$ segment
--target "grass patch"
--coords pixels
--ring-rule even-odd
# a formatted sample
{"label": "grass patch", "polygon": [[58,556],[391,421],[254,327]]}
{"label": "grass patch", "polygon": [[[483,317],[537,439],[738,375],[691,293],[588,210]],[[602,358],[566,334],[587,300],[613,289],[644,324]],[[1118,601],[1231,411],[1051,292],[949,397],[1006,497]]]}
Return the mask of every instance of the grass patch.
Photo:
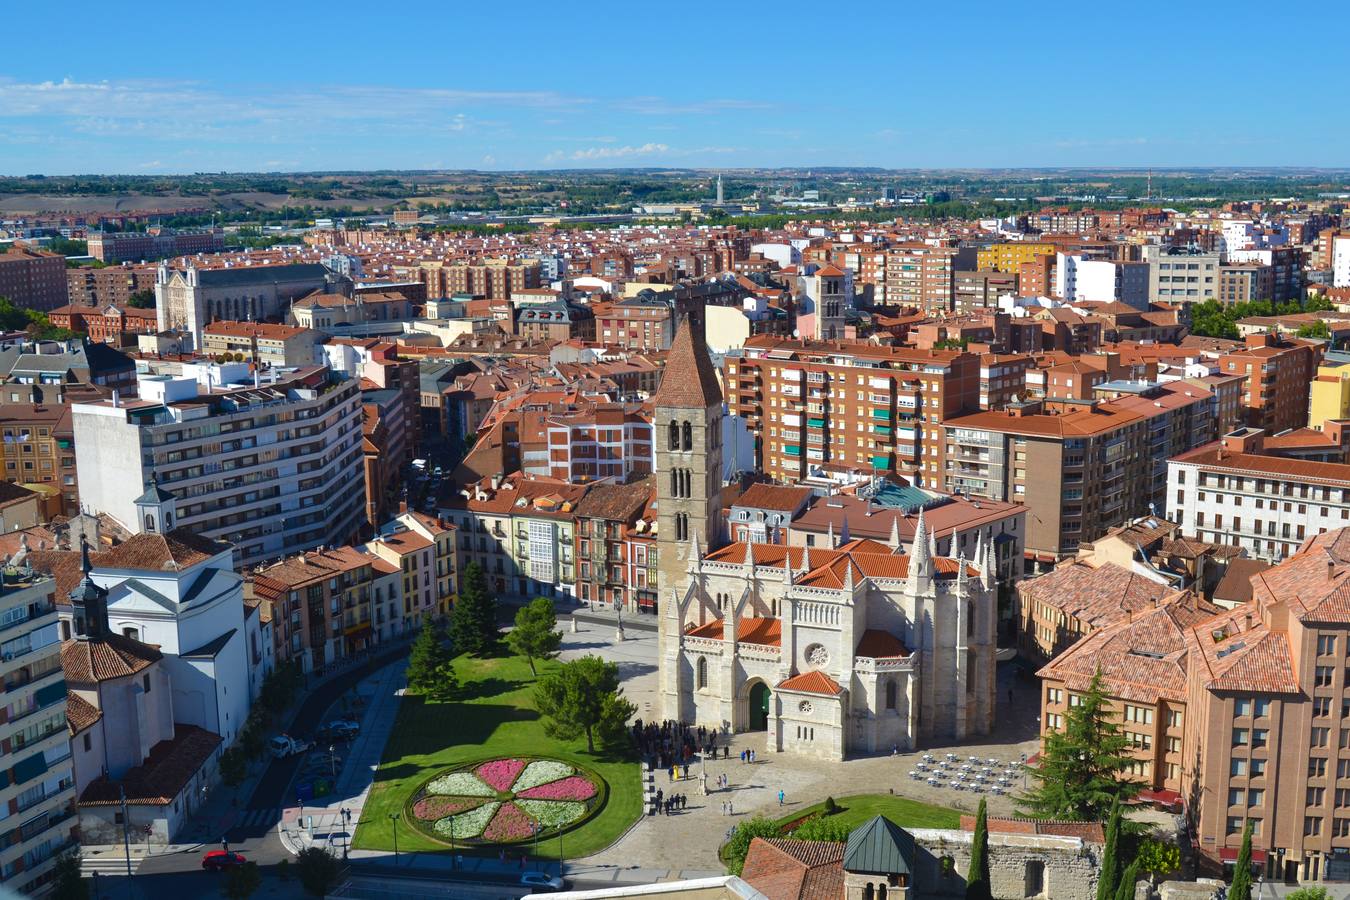
{"label": "grass patch", "polygon": [[[532,700],[535,679],[526,662],[512,655],[480,659],[462,656],[454,661],[461,688],[458,699],[443,703],[412,695],[404,697],[353,840],[354,848],[392,851],[394,847],[392,813],[402,812],[407,798],[439,770],[490,757],[545,756],[573,763],[600,776],[608,783],[609,793],[603,809],[563,837],[563,855],[573,859],[597,852],[611,844],[637,819],[641,811],[639,768],[636,758],[587,753],[584,738],[569,743],[548,738]],[[422,835],[407,823],[399,822],[398,845],[400,851],[451,852],[446,844]],[[554,837],[539,844],[540,857],[558,858],[558,841]],[[537,663],[541,675],[554,671],[558,662]],[[456,853],[474,853],[473,848],[456,849]]]}

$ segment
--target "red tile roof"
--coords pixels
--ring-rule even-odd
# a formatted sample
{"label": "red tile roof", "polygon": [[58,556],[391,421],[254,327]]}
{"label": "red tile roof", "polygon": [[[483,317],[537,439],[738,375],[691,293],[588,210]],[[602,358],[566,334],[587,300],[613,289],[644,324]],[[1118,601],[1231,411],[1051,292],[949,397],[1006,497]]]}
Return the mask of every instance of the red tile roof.
{"label": "red tile roof", "polygon": [[742,869],[741,878],[770,900],[839,900],[843,895],[843,876],[842,862],[846,845],[838,842],[805,841],[779,838],[769,839],[756,837],[752,841]]}
{"label": "red tile roof", "polygon": [[652,399],[652,407],[705,409],[721,405],[723,399],[716,372],[702,338],[694,334],[694,329],[687,320],[681,324],[670,350],[660,384]]}
{"label": "red tile roof", "polygon": [[844,690],[837,682],[821,671],[809,671],[786,679],[778,683],[776,689],[794,692],[811,693],[827,695],[840,695]]}

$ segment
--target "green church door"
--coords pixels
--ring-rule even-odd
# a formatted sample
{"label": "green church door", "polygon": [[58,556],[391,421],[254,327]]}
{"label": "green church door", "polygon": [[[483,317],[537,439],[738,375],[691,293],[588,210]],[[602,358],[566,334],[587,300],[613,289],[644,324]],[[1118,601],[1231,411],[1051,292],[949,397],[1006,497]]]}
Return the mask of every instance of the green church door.
{"label": "green church door", "polygon": [[749,731],[762,731],[767,729],[770,695],[767,685],[762,682],[756,682],[752,687],[749,694]]}

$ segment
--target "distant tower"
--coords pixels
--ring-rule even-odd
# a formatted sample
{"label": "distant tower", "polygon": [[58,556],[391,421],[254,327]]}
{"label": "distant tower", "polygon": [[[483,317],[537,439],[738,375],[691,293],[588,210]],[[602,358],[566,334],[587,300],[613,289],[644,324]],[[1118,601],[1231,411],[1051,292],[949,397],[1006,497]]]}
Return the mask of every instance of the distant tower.
{"label": "distant tower", "polygon": [[722,176],[719,172],[716,185],[716,205],[721,207],[724,203],[724,193]]}
{"label": "distant tower", "polygon": [[685,319],[675,337],[658,390],[653,397],[657,512],[659,627],[659,695],[662,718],[683,720],[679,674],[680,621],[678,604],[683,597],[689,581],[690,554],[720,546],[722,466],[721,428],[723,413],[723,400],[716,373],[703,340],[693,323]]}

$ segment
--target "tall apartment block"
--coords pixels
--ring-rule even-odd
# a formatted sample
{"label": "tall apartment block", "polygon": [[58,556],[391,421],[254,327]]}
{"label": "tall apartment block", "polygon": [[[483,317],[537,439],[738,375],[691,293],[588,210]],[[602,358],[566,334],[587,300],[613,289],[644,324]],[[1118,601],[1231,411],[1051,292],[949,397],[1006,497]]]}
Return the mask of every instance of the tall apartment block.
{"label": "tall apartment block", "polygon": [[20,248],[14,248],[0,254],[0,297],[7,297],[16,307],[44,312],[68,304],[68,287],[65,260],[62,255]]}
{"label": "tall apartment block", "polygon": [[1024,504],[1037,513],[1027,519],[1026,551],[1040,563],[1053,563],[1132,517],[1149,513],[1151,503],[1160,514],[1167,485],[1167,459],[1214,439],[1217,407],[1213,393],[1186,383],[1109,382],[1098,387],[1099,398],[1088,403],[1058,404],[1046,400],[1010,404],[1006,409],[949,418],[938,431],[945,432],[945,484],[938,484],[950,492]]}
{"label": "tall apartment block", "polygon": [[977,252],[978,269],[989,270],[1016,275],[1023,264],[1035,261],[1038,256],[1054,256],[1059,248],[1056,244],[1037,242],[1000,242],[981,248]]}
{"label": "tall apartment block", "polygon": [[1245,348],[1220,355],[1218,360],[1221,374],[1242,376],[1246,379],[1242,396],[1242,412],[1244,424],[1274,434],[1292,428],[1301,428],[1307,424],[1310,386],[1316,375],[1322,349],[1320,344],[1298,340],[1288,340],[1266,332],[1247,336]]}
{"label": "tall apartment block", "polygon": [[221,251],[224,247],[224,232],[220,228],[207,231],[195,232],[168,232],[156,234],[132,232],[120,233],[93,232],[89,235],[87,242],[90,255],[103,262],[138,261]]}
{"label": "tall apartment block", "polygon": [[0,719],[0,743],[6,752],[0,759],[0,885],[25,896],[40,894],[52,877],[56,859],[76,845],[77,806],[66,717],[66,688],[61,661],[61,644],[55,598],[55,580],[22,567],[5,571],[0,582],[0,676],[3,680],[3,714]]}
{"label": "tall apartment block", "polygon": [[205,382],[229,382],[224,367],[203,367],[200,378],[142,377],[137,400],[112,399],[72,406],[81,502],[89,512],[105,512],[129,526],[136,518],[135,500],[153,480],[177,497],[178,526],[235,545],[241,567],[322,545],[341,545],[350,542],[364,518],[364,468],[362,454],[362,415],[358,379],[343,378],[324,367],[299,368],[272,381],[250,381],[206,388]]}
{"label": "tall apartment block", "polygon": [[887,249],[885,280],[885,296],[888,304],[916,307],[926,312],[941,312],[954,310],[955,305],[955,275],[957,271],[974,269],[978,252],[972,247],[946,247],[914,242],[893,245]]}
{"label": "tall apartment block", "polygon": [[941,487],[944,468],[944,443],[940,423],[945,417],[979,408],[980,364],[978,355],[963,352],[884,347],[864,343],[797,341],[760,335],[747,341],[741,357],[727,359],[727,398],[731,411],[745,418],[756,438],[759,467],[774,479],[793,482],[806,476],[812,467],[826,462],[881,472],[894,471],[914,479],[920,486]]}

